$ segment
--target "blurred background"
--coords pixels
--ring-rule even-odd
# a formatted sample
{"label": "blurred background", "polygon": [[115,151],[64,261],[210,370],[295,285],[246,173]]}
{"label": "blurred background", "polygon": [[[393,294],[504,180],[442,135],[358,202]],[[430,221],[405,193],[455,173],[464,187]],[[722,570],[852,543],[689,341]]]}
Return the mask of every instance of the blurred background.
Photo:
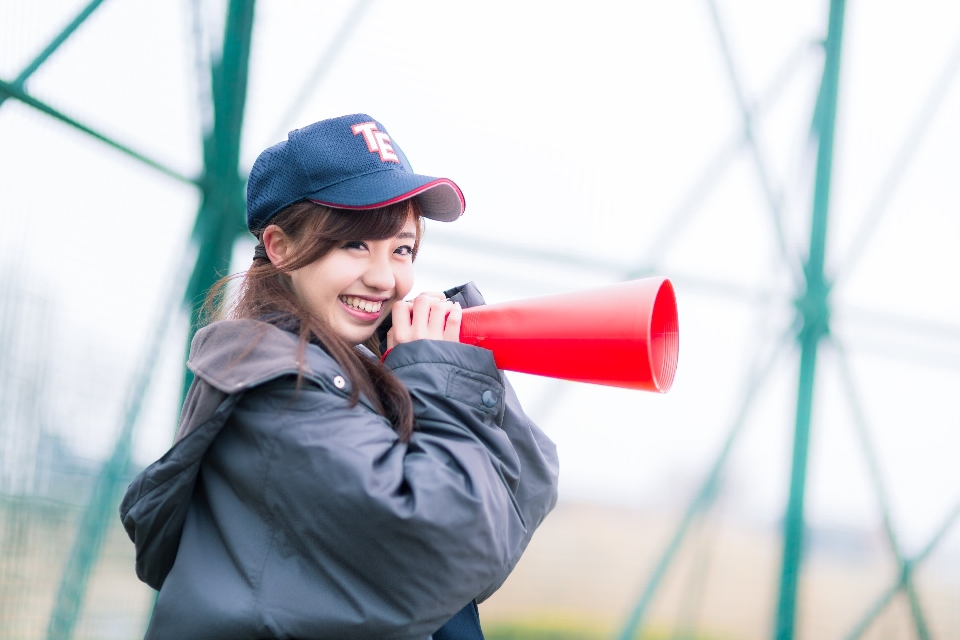
{"label": "blurred background", "polygon": [[490,302],[596,286],[657,273],[674,279],[683,339],[674,389],[663,396],[510,374],[528,411],[558,445],[561,458],[560,502],[503,588],[479,608],[488,638],[841,639],[960,638],[960,403],[960,78],[960,5],[942,0],[895,2],[696,0],[668,2],[391,2],[387,0],[179,0],[147,3],[128,0],[1,0],[0,16],[0,638],[119,639],[142,637],[155,595],[134,575],[133,550],[116,517],[120,495],[133,475],[168,449],[177,423],[193,306],[216,277],[248,266],[254,241],[243,229],[243,185],[255,155],[294,128],[328,117],[363,111],[382,121],[420,173],[453,178],[465,192],[468,212],[455,224],[429,223],[417,267],[417,290],[441,290],[473,279]]}

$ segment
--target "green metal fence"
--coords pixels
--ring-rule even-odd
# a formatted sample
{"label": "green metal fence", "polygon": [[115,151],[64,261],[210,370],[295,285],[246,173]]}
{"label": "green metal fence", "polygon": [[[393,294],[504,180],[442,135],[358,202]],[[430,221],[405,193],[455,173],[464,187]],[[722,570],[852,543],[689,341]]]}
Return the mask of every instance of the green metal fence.
{"label": "green metal fence", "polygon": [[[243,232],[244,178],[240,155],[255,15],[254,0],[230,0],[226,7],[222,45],[209,60],[209,103],[200,107],[213,115],[202,133],[202,170],[189,176],[127,143],[94,128],[29,92],[29,81],[100,8],[104,0],[94,0],[82,8],[14,78],[0,78],[0,104],[13,101],[29,107],[169,178],[196,188],[200,204],[190,235],[148,334],[152,337],[127,387],[112,452],[101,464],[66,456],[61,442],[45,441],[42,427],[31,433],[36,442],[14,443],[30,430],[2,431],[3,484],[0,493],[0,637],[95,638],[139,635],[153,602],[147,590],[124,588],[132,582],[131,550],[117,524],[116,509],[122,489],[135,471],[131,457],[133,437],[169,329],[182,310],[194,320],[205,291],[228,270],[234,245]],[[784,220],[784,203],[762,150],[756,120],[782,89],[783,81],[812,50],[804,44],[786,64],[767,92],[754,103],[746,95],[716,1],[707,0],[706,5],[742,121],[742,132],[725,146],[663,227],[642,264],[618,277],[636,277],[653,271],[730,163],[746,152],[757,178],[784,268],[793,278],[794,319],[779,344],[752,368],[722,447],[644,584],[618,635],[622,640],[643,637],[651,606],[688,535],[710,510],[720,492],[731,455],[759,393],[788,348],[795,345],[800,356],[789,492],[785,499],[782,556],[773,638],[787,640],[796,636],[804,553],[804,501],[815,401],[818,355],[827,348],[838,358],[846,398],[881,510],[883,529],[899,571],[897,577],[859,617],[845,638],[861,638],[898,595],[908,602],[913,633],[922,640],[932,637],[914,575],[960,518],[960,504],[950,511],[927,545],[911,556],[904,552],[892,519],[883,472],[844,343],[831,332],[832,290],[858,260],[945,96],[960,64],[960,46],[946,61],[937,83],[906,138],[839,269],[831,274],[826,265],[837,107],[841,94],[845,0],[831,0],[822,43],[823,66],[809,138],[816,155],[808,242],[803,256],[795,255]],[[18,349],[40,354],[53,317],[42,296],[16,289],[20,276],[14,270],[5,275],[0,328],[3,425],[44,423],[39,381],[44,379],[42,359],[18,355]],[[321,56],[311,77],[325,74],[371,2],[355,2],[328,50]],[[517,253],[519,248],[498,241],[480,249],[491,255]],[[97,622],[96,607],[112,607],[108,624]],[[532,259],[550,263],[557,255],[533,255]],[[679,624],[678,638],[697,631]],[[43,452],[17,460],[15,452]]]}

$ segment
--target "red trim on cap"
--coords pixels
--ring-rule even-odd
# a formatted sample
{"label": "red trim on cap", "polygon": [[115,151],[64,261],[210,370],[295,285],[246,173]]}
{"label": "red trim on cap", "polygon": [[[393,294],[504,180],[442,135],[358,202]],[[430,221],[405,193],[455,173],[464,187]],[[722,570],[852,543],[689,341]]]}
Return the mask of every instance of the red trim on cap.
{"label": "red trim on cap", "polygon": [[309,200],[315,203],[334,208],[353,210],[368,210],[388,206],[416,196],[438,185],[443,184],[452,186],[460,202],[460,215],[462,215],[465,207],[465,200],[461,191],[457,185],[449,179],[441,178],[428,183],[417,188],[409,192],[385,201],[368,205],[356,206],[327,202],[311,198]]}

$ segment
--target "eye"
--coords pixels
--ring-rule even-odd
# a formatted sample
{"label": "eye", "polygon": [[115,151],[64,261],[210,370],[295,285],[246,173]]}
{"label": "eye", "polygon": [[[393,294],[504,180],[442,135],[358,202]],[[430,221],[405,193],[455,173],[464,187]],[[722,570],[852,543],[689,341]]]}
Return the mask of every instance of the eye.
{"label": "eye", "polygon": [[410,245],[403,245],[395,249],[394,253],[403,256],[413,256],[413,247]]}
{"label": "eye", "polygon": [[365,242],[357,240],[359,241],[350,241],[345,243],[341,248],[344,249],[367,250],[368,248]]}

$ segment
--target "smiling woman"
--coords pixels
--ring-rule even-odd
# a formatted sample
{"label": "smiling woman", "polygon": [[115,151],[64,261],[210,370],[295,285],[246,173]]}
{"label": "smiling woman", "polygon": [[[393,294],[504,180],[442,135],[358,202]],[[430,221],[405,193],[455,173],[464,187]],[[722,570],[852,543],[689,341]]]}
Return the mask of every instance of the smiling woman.
{"label": "smiling woman", "polygon": [[406,441],[413,429],[413,415],[408,394],[391,375],[354,347],[362,343],[374,355],[380,351],[375,331],[397,302],[408,294],[413,284],[413,264],[421,236],[420,206],[412,199],[359,214],[302,200],[279,211],[264,228],[252,231],[262,244],[255,253],[254,264],[243,274],[236,300],[232,302],[226,297],[228,277],[213,288],[208,299],[211,317],[263,320],[299,334],[301,355],[311,339],[329,353],[345,371],[348,379],[355,380],[353,401],[363,392],[383,415],[389,416],[401,438]]}
{"label": "smiling woman", "polygon": [[463,196],[453,181],[417,175],[380,123],[362,113],[320,122],[295,132],[256,159],[248,184],[248,227],[260,242],[233,301],[226,299],[228,277],[207,298],[213,321],[196,334],[188,365],[194,373],[173,448],[132,482],[121,505],[121,519],[137,550],[137,576],[159,592],[147,639],[376,638],[462,640],[482,638],[476,604],[493,594],[505,580],[558,496],[555,446],[525,415],[489,351],[459,342],[461,307],[484,303],[472,284],[404,301],[411,288],[423,217],[450,222],[463,214]]}

